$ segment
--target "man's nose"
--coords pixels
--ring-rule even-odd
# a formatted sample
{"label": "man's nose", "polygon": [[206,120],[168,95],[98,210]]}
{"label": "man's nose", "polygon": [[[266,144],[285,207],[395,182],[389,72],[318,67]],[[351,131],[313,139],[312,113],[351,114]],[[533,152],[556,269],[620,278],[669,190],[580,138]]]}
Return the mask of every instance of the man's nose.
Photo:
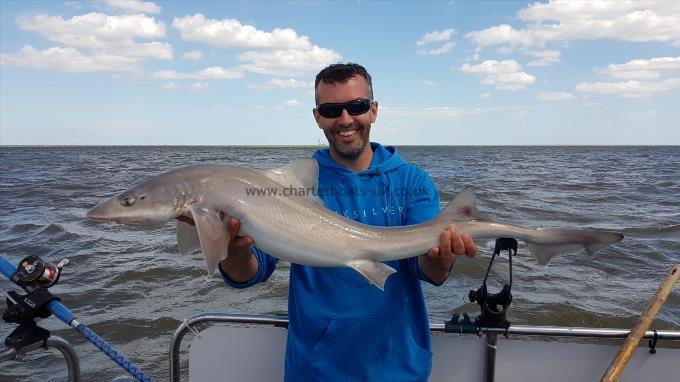
{"label": "man's nose", "polygon": [[340,123],[342,125],[348,125],[352,123],[353,123],[353,119],[346,109],[343,109],[341,114],[338,118],[338,123]]}

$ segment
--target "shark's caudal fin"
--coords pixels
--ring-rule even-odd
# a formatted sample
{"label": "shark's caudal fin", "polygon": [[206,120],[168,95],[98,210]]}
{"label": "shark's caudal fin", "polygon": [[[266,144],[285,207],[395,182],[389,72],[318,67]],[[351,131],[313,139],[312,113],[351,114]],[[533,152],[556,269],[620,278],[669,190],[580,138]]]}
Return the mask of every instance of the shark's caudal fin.
{"label": "shark's caudal fin", "polygon": [[377,287],[382,291],[384,291],[384,285],[388,277],[397,271],[395,269],[383,263],[369,260],[356,260],[349,263],[348,265],[359,273],[369,282]]}
{"label": "shark's caudal fin", "polygon": [[479,212],[476,205],[476,196],[472,187],[467,187],[457,194],[440,213],[439,218],[448,221],[459,221],[475,219],[487,220]]}
{"label": "shark's caudal fin", "polygon": [[579,230],[569,229],[547,228],[545,229],[537,229],[537,234],[543,237],[548,236],[555,239],[550,243],[545,243],[535,242],[530,239],[525,240],[532,254],[540,265],[547,265],[553,257],[560,255],[577,254],[584,252],[593,255],[600,250],[622,240],[624,236],[619,233],[600,231]]}

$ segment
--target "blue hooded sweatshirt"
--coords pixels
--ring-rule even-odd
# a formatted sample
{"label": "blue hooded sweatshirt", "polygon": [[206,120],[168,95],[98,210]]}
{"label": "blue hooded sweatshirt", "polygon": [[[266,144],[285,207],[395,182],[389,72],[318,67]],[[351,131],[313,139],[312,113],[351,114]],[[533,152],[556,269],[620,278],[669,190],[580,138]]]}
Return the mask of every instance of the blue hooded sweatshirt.
{"label": "blue hooded sweatshirt", "polygon": [[[419,269],[417,257],[407,259],[385,262],[398,271],[387,279],[384,292],[367,282],[360,274],[349,268],[321,268],[291,264],[288,307],[289,323],[285,367],[285,381],[426,381],[430,373],[432,358],[428,316],[419,280],[429,281]],[[332,160],[328,149],[318,150],[314,156],[319,165],[318,194],[328,208],[348,218],[362,223],[379,226],[396,226],[422,223],[434,217],[439,211],[439,196],[432,182],[424,171],[404,161],[398,154],[396,148],[370,143],[374,153],[370,168],[361,172],[354,172]],[[253,246],[253,252],[259,263],[258,273],[249,281],[241,284],[235,283],[223,274],[228,286],[244,288],[267,280],[276,267],[277,259]]]}

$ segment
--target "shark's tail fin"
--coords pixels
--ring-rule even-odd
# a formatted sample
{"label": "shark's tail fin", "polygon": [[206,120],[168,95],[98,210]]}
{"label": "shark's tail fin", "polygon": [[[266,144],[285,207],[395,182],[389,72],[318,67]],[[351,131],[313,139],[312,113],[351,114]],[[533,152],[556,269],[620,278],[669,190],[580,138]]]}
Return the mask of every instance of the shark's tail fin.
{"label": "shark's tail fin", "polygon": [[548,264],[552,258],[558,255],[577,254],[585,251],[588,255],[593,255],[602,249],[622,240],[624,236],[620,233],[601,231],[551,228],[546,228],[542,229],[536,229],[536,239],[530,238],[524,238],[532,254],[536,259],[539,264],[544,265]]}
{"label": "shark's tail fin", "polygon": [[[515,231],[508,234],[517,234],[516,238],[525,241],[539,264],[544,265],[548,264],[551,259],[557,255],[576,254],[583,252],[593,255],[600,250],[623,239],[623,235],[619,233],[590,230],[564,229],[551,228],[539,229],[523,229],[516,227]],[[468,187],[459,192],[437,218],[447,222],[451,222],[471,220],[481,220],[490,221],[478,211],[476,204],[476,197],[472,188]]]}

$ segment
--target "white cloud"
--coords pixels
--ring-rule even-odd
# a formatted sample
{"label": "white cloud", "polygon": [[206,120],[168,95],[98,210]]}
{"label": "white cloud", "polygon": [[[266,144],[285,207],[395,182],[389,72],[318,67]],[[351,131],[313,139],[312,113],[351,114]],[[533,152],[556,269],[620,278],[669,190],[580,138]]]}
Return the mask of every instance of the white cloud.
{"label": "white cloud", "polygon": [[202,91],[206,90],[210,88],[210,84],[206,82],[195,82],[190,85],[190,87],[191,89],[197,91]]}
{"label": "white cloud", "polygon": [[103,53],[131,57],[162,59],[172,59],[173,55],[171,46],[167,43],[155,42],[139,43],[135,39],[149,39],[165,37],[166,30],[163,22],[156,22],[155,18],[140,14],[136,15],[128,15],[112,16],[99,13],[89,13],[68,19],[58,16],[39,15],[17,18],[17,23],[20,29],[37,33],[50,41],[62,44],[70,47],[90,49],[92,53]]}
{"label": "white cloud", "polygon": [[334,51],[311,44],[309,37],[298,35],[295,30],[288,28],[276,28],[269,32],[260,30],[250,25],[244,25],[236,19],[207,19],[201,14],[174,19],[172,25],[180,31],[183,40],[188,41],[200,42],[223,48],[253,48],[262,50],[241,52],[236,58],[242,63],[241,67],[250,72],[278,76],[298,76],[310,72],[314,72],[332,63],[340,61],[340,55]]}
{"label": "white cloud", "polygon": [[441,46],[437,48],[425,49],[421,49],[416,52],[419,55],[426,55],[433,56],[440,55],[449,51],[455,46],[455,43],[449,41],[452,35],[456,33],[454,29],[449,28],[441,31],[434,31],[426,34],[419,40],[416,43],[417,46],[421,46],[435,42],[444,42]]}
{"label": "white cloud", "polygon": [[[546,3],[534,2],[515,14],[520,25],[514,26],[503,24],[468,33],[464,36],[477,46],[477,53],[486,47],[500,46],[497,51],[503,54],[509,54],[520,48],[525,53],[536,58],[528,63],[529,66],[545,66],[560,63],[560,52],[556,50],[544,50],[546,45],[552,43],[566,43],[571,41],[586,40],[611,39],[628,42],[658,42],[680,47],[680,2],[646,0],[632,1],[614,0],[592,1],[551,0]],[[653,79],[654,73],[639,72],[635,78],[624,78],[634,80],[646,80]]]}
{"label": "white cloud", "polygon": [[483,98],[491,98],[491,94],[489,93],[482,93],[479,95]]}
{"label": "white cloud", "polygon": [[210,89],[210,84],[206,82],[194,82],[188,85],[179,85],[174,82],[168,82],[164,84],[163,83],[162,87],[167,90],[172,91],[179,91],[200,92],[205,91]]}
{"label": "white cloud", "polygon": [[488,85],[493,85],[500,90],[511,90],[511,91],[523,89],[527,86],[535,82],[535,77],[527,73],[523,72],[521,66],[514,60],[507,60],[501,61],[491,60],[487,60],[477,65],[465,64],[459,69],[466,73],[471,73],[483,75],[482,83]]}
{"label": "white cloud", "polygon": [[293,49],[311,49],[312,45],[307,36],[299,36],[295,30],[288,28],[282,29],[276,28],[269,32],[261,31],[250,25],[244,25],[236,19],[225,19],[221,20],[207,19],[201,14],[174,19],[172,25],[180,31],[183,40],[188,41],[200,42],[223,48],[229,47],[250,48]]}
{"label": "white cloud", "polygon": [[139,60],[135,58],[102,54],[86,55],[74,48],[53,47],[42,50],[37,50],[32,46],[26,45],[17,53],[0,53],[0,65],[28,67],[34,69],[55,70],[69,72],[102,72],[106,71],[131,72],[137,72],[142,70],[138,64]]}
{"label": "white cloud", "polygon": [[418,108],[388,107],[380,106],[381,115],[396,118],[425,118],[436,117],[457,118],[469,116],[488,115],[497,113],[511,115],[518,111],[526,113],[526,107],[507,107],[485,108],[462,108],[445,106]]}
{"label": "white cloud", "polygon": [[440,55],[447,52],[451,50],[455,45],[453,42],[447,42],[438,48],[429,49],[429,50],[422,49],[417,51],[418,56],[419,55],[429,55],[433,56]]}
{"label": "white cloud", "polygon": [[421,83],[425,86],[430,87],[434,87],[436,86],[436,82],[429,80],[425,80]]}
{"label": "white cloud", "polygon": [[634,80],[615,82],[605,82],[581,83],[576,86],[576,91],[588,93],[613,94],[628,98],[635,98],[648,97],[654,93],[669,91],[676,89],[680,89],[680,78],[673,78],[662,81],[655,82]]}
{"label": "white cloud", "polygon": [[460,117],[470,115],[478,115],[485,114],[484,110],[479,108],[465,109],[450,107],[430,107],[425,109],[425,112],[429,114],[433,113],[439,115],[443,115],[451,117]]}
{"label": "white cloud", "polygon": [[195,61],[199,61],[203,58],[203,54],[202,51],[198,50],[195,50],[186,52],[182,55],[182,59],[185,60]]}
{"label": "white cloud", "polygon": [[293,99],[289,100],[288,100],[280,104],[280,107],[291,108],[299,107],[304,106],[304,104],[297,100]]}
{"label": "white cloud", "polygon": [[607,94],[613,94],[625,97],[647,97],[654,93],[669,91],[680,88],[680,57],[660,57],[649,59],[636,59],[623,64],[610,64],[606,68],[595,70],[598,74],[613,80],[605,82],[584,82],[577,85],[576,90],[580,92]]}
{"label": "white cloud", "polygon": [[298,80],[293,78],[287,79],[275,78],[264,84],[249,84],[248,87],[252,90],[268,90],[276,88],[290,89],[291,88],[306,88],[313,89],[314,82],[307,82]]}
{"label": "white cloud", "polygon": [[554,64],[561,62],[560,58],[561,52],[556,50],[544,50],[540,51],[527,51],[526,53],[537,58],[533,60],[528,63],[528,66],[546,66]]}
{"label": "white cloud", "polygon": [[649,59],[638,59],[630,61],[624,64],[610,64],[605,69],[599,70],[599,74],[617,79],[626,80],[655,80],[662,77],[662,72],[670,72],[674,71],[680,73],[680,57],[660,57]]}
{"label": "white cloud", "polygon": [[244,63],[240,66],[251,72],[261,74],[267,74],[277,76],[299,76],[311,72],[316,72],[329,64],[339,62],[341,58],[340,55],[331,50],[314,46],[310,49],[306,50],[297,50],[293,49],[285,50],[249,51],[241,53],[237,56],[237,60]]}
{"label": "white cloud", "polygon": [[182,73],[170,70],[162,71],[158,71],[153,74],[154,77],[158,79],[175,80],[181,79],[202,80],[228,80],[242,78],[243,76],[243,71],[239,68],[232,68],[228,69],[223,67],[215,66],[216,67],[211,67],[192,73]]}
{"label": "white cloud", "polygon": [[532,37],[529,31],[523,30],[517,30],[506,24],[492,27],[480,31],[470,32],[464,36],[469,39],[480,47],[484,47],[507,44],[512,46],[521,45],[529,46],[532,45]]}
{"label": "white cloud", "polygon": [[168,82],[164,84],[163,83],[163,88],[165,88],[167,90],[174,91],[179,89],[179,87],[176,83],[172,82]]}
{"label": "white cloud", "polygon": [[655,110],[651,109],[646,109],[648,110],[636,111],[632,111],[628,113],[628,115],[636,117],[647,117],[654,116],[658,113]]}
{"label": "white cloud", "polygon": [[143,2],[140,0],[106,0],[107,4],[112,7],[134,12],[143,13],[148,13],[155,14],[160,13],[161,7],[152,2]]}
{"label": "white cloud", "polygon": [[532,47],[541,47],[548,42],[557,41],[589,40],[598,39],[613,39],[632,42],[664,42],[675,44],[680,43],[680,3],[676,1],[620,1],[616,0],[602,1],[580,1],[554,0],[547,3],[534,3],[518,12],[517,17],[526,23],[526,27],[517,29],[505,24],[466,34],[466,37],[481,47],[501,45]]}
{"label": "white cloud", "polygon": [[569,100],[574,98],[574,95],[570,93],[566,92],[542,92],[537,95],[538,100],[549,101],[554,101]]}
{"label": "white cloud", "polygon": [[425,34],[421,39],[417,41],[416,46],[420,46],[434,42],[442,42],[449,41],[451,36],[456,33],[454,29],[449,28],[441,31],[435,31]]}

